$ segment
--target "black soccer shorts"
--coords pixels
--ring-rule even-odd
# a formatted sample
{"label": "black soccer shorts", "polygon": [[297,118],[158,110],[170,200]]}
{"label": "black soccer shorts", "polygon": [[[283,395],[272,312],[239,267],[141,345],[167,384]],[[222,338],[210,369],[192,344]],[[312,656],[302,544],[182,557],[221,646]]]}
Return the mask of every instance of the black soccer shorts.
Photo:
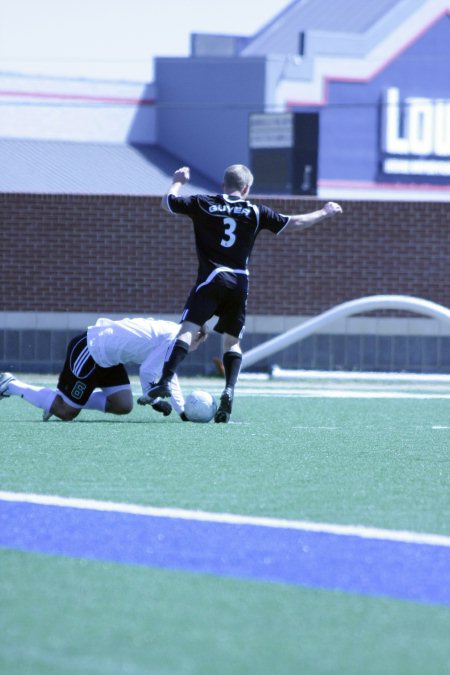
{"label": "black soccer shorts", "polygon": [[213,330],[219,333],[226,333],[240,339],[242,336],[245,324],[248,289],[248,279],[246,275],[236,274],[218,274],[210,283],[195,287],[191,290],[182,315],[182,320],[190,321],[201,326],[213,316],[217,316],[219,319]]}
{"label": "black soccer shorts", "polygon": [[64,365],[59,377],[57,388],[71,401],[77,406],[84,407],[94,389],[99,388],[112,387],[130,384],[129,378],[125,368],[122,364],[106,368],[99,366],[90,355],[87,345],[87,332],[72,339],[68,346]]}

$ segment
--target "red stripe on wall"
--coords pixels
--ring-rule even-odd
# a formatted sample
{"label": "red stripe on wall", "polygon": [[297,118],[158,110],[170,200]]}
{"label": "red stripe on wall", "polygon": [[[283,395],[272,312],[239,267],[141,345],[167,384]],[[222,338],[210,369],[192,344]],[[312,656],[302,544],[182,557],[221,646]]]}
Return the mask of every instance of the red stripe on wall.
{"label": "red stripe on wall", "polygon": [[18,97],[51,100],[85,101],[111,104],[134,105],[146,105],[150,106],[155,104],[155,99],[104,96],[100,96],[84,94],[69,94],[61,93],[39,92],[18,91],[10,90],[0,90],[0,97]]}

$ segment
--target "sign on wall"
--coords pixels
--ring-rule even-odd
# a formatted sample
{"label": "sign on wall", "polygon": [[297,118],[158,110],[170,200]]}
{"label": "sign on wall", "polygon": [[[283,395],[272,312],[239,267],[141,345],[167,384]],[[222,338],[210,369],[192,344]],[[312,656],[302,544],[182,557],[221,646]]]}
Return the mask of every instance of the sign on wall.
{"label": "sign on wall", "polygon": [[250,149],[271,148],[291,148],[294,144],[294,117],[292,113],[274,113],[270,114],[264,113],[256,113],[250,115],[249,128],[249,145]]}
{"label": "sign on wall", "polygon": [[319,135],[319,113],[256,113],[249,116],[249,146],[252,170],[255,177],[254,191],[267,193],[315,195],[317,191],[317,178]]}
{"label": "sign on wall", "polygon": [[394,86],[386,90],[382,108],[381,145],[382,149],[381,172],[386,178],[417,180],[424,180],[441,183],[450,177],[450,99],[434,99],[422,97],[406,97],[402,99],[400,90]]}

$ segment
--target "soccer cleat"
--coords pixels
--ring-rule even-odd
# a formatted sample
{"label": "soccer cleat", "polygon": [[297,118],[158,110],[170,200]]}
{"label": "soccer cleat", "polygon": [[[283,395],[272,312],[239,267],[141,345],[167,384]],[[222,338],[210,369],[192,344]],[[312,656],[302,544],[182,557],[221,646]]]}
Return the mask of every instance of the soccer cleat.
{"label": "soccer cleat", "polygon": [[157,400],[154,404],[150,404],[152,405],[152,409],[163,414],[163,416],[167,416],[171,414],[172,410],[172,406],[171,405],[168,401],[161,400]]}
{"label": "soccer cleat", "polygon": [[52,412],[51,414],[50,410],[44,410],[43,413],[42,418],[43,422],[47,422],[52,416]]}
{"label": "soccer cleat", "polygon": [[4,373],[0,373],[0,399],[5,398],[11,396],[7,393],[9,383],[16,379],[12,373],[6,372],[2,372]]}
{"label": "soccer cleat", "polygon": [[221,396],[219,406],[215,415],[214,420],[215,423],[228,423],[232,412],[233,392],[232,388],[226,388],[223,392]]}
{"label": "soccer cleat", "polygon": [[148,405],[152,405],[155,403],[155,399],[150,397],[146,395],[142,395],[137,399],[137,403],[142,406]]}
{"label": "soccer cleat", "polygon": [[171,390],[169,382],[160,382],[155,384],[151,387],[147,393],[148,397],[153,399],[160,398],[167,398],[171,396]]}

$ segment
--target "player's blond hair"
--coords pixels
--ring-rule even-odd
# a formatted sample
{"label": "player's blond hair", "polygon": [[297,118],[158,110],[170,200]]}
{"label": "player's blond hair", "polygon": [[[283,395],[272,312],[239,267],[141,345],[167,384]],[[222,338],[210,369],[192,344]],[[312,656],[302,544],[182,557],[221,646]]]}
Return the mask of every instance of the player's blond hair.
{"label": "player's blond hair", "polygon": [[249,168],[242,164],[235,164],[230,166],[225,170],[224,177],[224,187],[227,192],[232,192],[236,190],[242,191],[245,186],[251,187],[254,179],[253,175]]}

